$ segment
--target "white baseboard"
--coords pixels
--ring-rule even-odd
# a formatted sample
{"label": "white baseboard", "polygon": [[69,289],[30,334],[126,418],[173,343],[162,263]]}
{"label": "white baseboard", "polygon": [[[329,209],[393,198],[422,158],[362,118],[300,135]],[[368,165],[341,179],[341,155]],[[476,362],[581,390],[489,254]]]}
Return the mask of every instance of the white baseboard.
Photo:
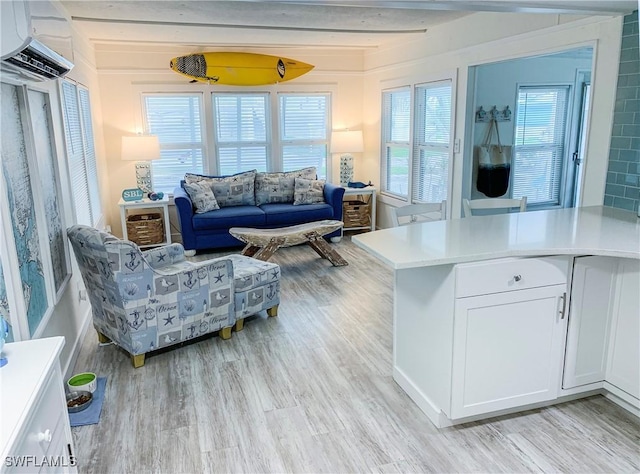
{"label": "white baseboard", "polygon": [[638,417],[640,417],[640,400],[639,400],[626,392],[605,381],[604,386],[605,390],[604,395],[606,398]]}
{"label": "white baseboard", "polygon": [[81,349],[82,342],[86,335],[87,331],[90,326],[90,323],[92,319],[91,314],[91,307],[89,304],[84,317],[82,326],[76,339],[74,342],[71,354],[63,371],[64,380],[68,380],[73,374],[73,369],[76,363],[79,353]]}
{"label": "white baseboard", "polygon": [[406,375],[403,371],[396,367],[393,367],[393,377],[396,382],[409,396],[427,416],[434,425],[439,428],[450,426],[454,423],[439,409],[435,405]]}

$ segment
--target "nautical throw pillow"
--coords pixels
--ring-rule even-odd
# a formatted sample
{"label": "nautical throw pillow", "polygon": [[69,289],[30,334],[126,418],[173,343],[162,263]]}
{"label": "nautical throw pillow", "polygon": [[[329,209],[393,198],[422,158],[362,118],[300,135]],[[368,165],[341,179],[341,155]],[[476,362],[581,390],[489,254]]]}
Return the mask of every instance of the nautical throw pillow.
{"label": "nautical throw pillow", "polygon": [[256,170],[249,171],[227,176],[215,177],[217,176],[206,176],[187,173],[185,176],[185,183],[199,182],[200,183],[204,182],[210,186],[217,201],[220,207],[227,207],[243,205],[255,205],[254,186]]}
{"label": "nautical throw pillow", "polygon": [[324,203],[324,189],[325,181],[321,180],[313,180],[301,178],[295,178],[294,200],[293,205],[313,204]]}
{"label": "nautical throw pillow", "polygon": [[303,178],[312,180],[316,178],[316,167],[308,167],[302,169],[288,172],[256,173],[256,187],[255,191],[256,197],[256,205],[271,203],[291,203],[294,199],[294,184],[295,178]]}
{"label": "nautical throw pillow", "polygon": [[192,202],[195,209],[195,213],[203,213],[214,210],[218,210],[220,207],[210,186],[205,182],[195,182],[191,183],[185,182],[184,187]]}

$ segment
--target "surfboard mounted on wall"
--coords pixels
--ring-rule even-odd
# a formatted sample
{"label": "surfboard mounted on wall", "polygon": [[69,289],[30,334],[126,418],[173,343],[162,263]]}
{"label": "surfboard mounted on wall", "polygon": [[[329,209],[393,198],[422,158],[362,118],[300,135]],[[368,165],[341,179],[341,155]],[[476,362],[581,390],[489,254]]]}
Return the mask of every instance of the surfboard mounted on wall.
{"label": "surfboard mounted on wall", "polygon": [[212,84],[247,86],[273,84],[294,79],[310,71],[314,66],[303,62],[282,57],[252,53],[230,52],[209,52],[200,54],[194,54],[173,58],[170,63],[170,68],[174,71],[196,81]]}

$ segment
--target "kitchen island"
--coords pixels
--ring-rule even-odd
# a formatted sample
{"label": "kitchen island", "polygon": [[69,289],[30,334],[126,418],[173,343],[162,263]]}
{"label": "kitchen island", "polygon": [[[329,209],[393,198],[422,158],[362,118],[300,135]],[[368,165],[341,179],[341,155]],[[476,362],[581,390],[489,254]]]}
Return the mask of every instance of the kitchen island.
{"label": "kitchen island", "polygon": [[411,225],[354,236],[352,241],[394,269],[394,304],[393,377],[438,427],[489,417],[601,393],[638,415],[640,409],[640,223],[635,213],[600,206],[476,217]]}

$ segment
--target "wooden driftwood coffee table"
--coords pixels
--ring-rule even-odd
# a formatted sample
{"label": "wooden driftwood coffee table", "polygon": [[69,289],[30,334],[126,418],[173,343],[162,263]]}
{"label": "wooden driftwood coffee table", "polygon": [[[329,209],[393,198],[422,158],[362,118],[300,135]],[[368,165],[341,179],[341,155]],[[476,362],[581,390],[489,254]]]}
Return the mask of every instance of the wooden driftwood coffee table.
{"label": "wooden driftwood coffee table", "polygon": [[242,251],[242,255],[249,256],[266,262],[279,248],[292,246],[305,243],[312,247],[321,257],[327,259],[335,266],[349,265],[347,261],[324,240],[323,236],[343,227],[343,222],[335,220],[323,220],[314,222],[281,228],[265,229],[234,227],[229,229],[229,233],[239,240],[247,244]]}

